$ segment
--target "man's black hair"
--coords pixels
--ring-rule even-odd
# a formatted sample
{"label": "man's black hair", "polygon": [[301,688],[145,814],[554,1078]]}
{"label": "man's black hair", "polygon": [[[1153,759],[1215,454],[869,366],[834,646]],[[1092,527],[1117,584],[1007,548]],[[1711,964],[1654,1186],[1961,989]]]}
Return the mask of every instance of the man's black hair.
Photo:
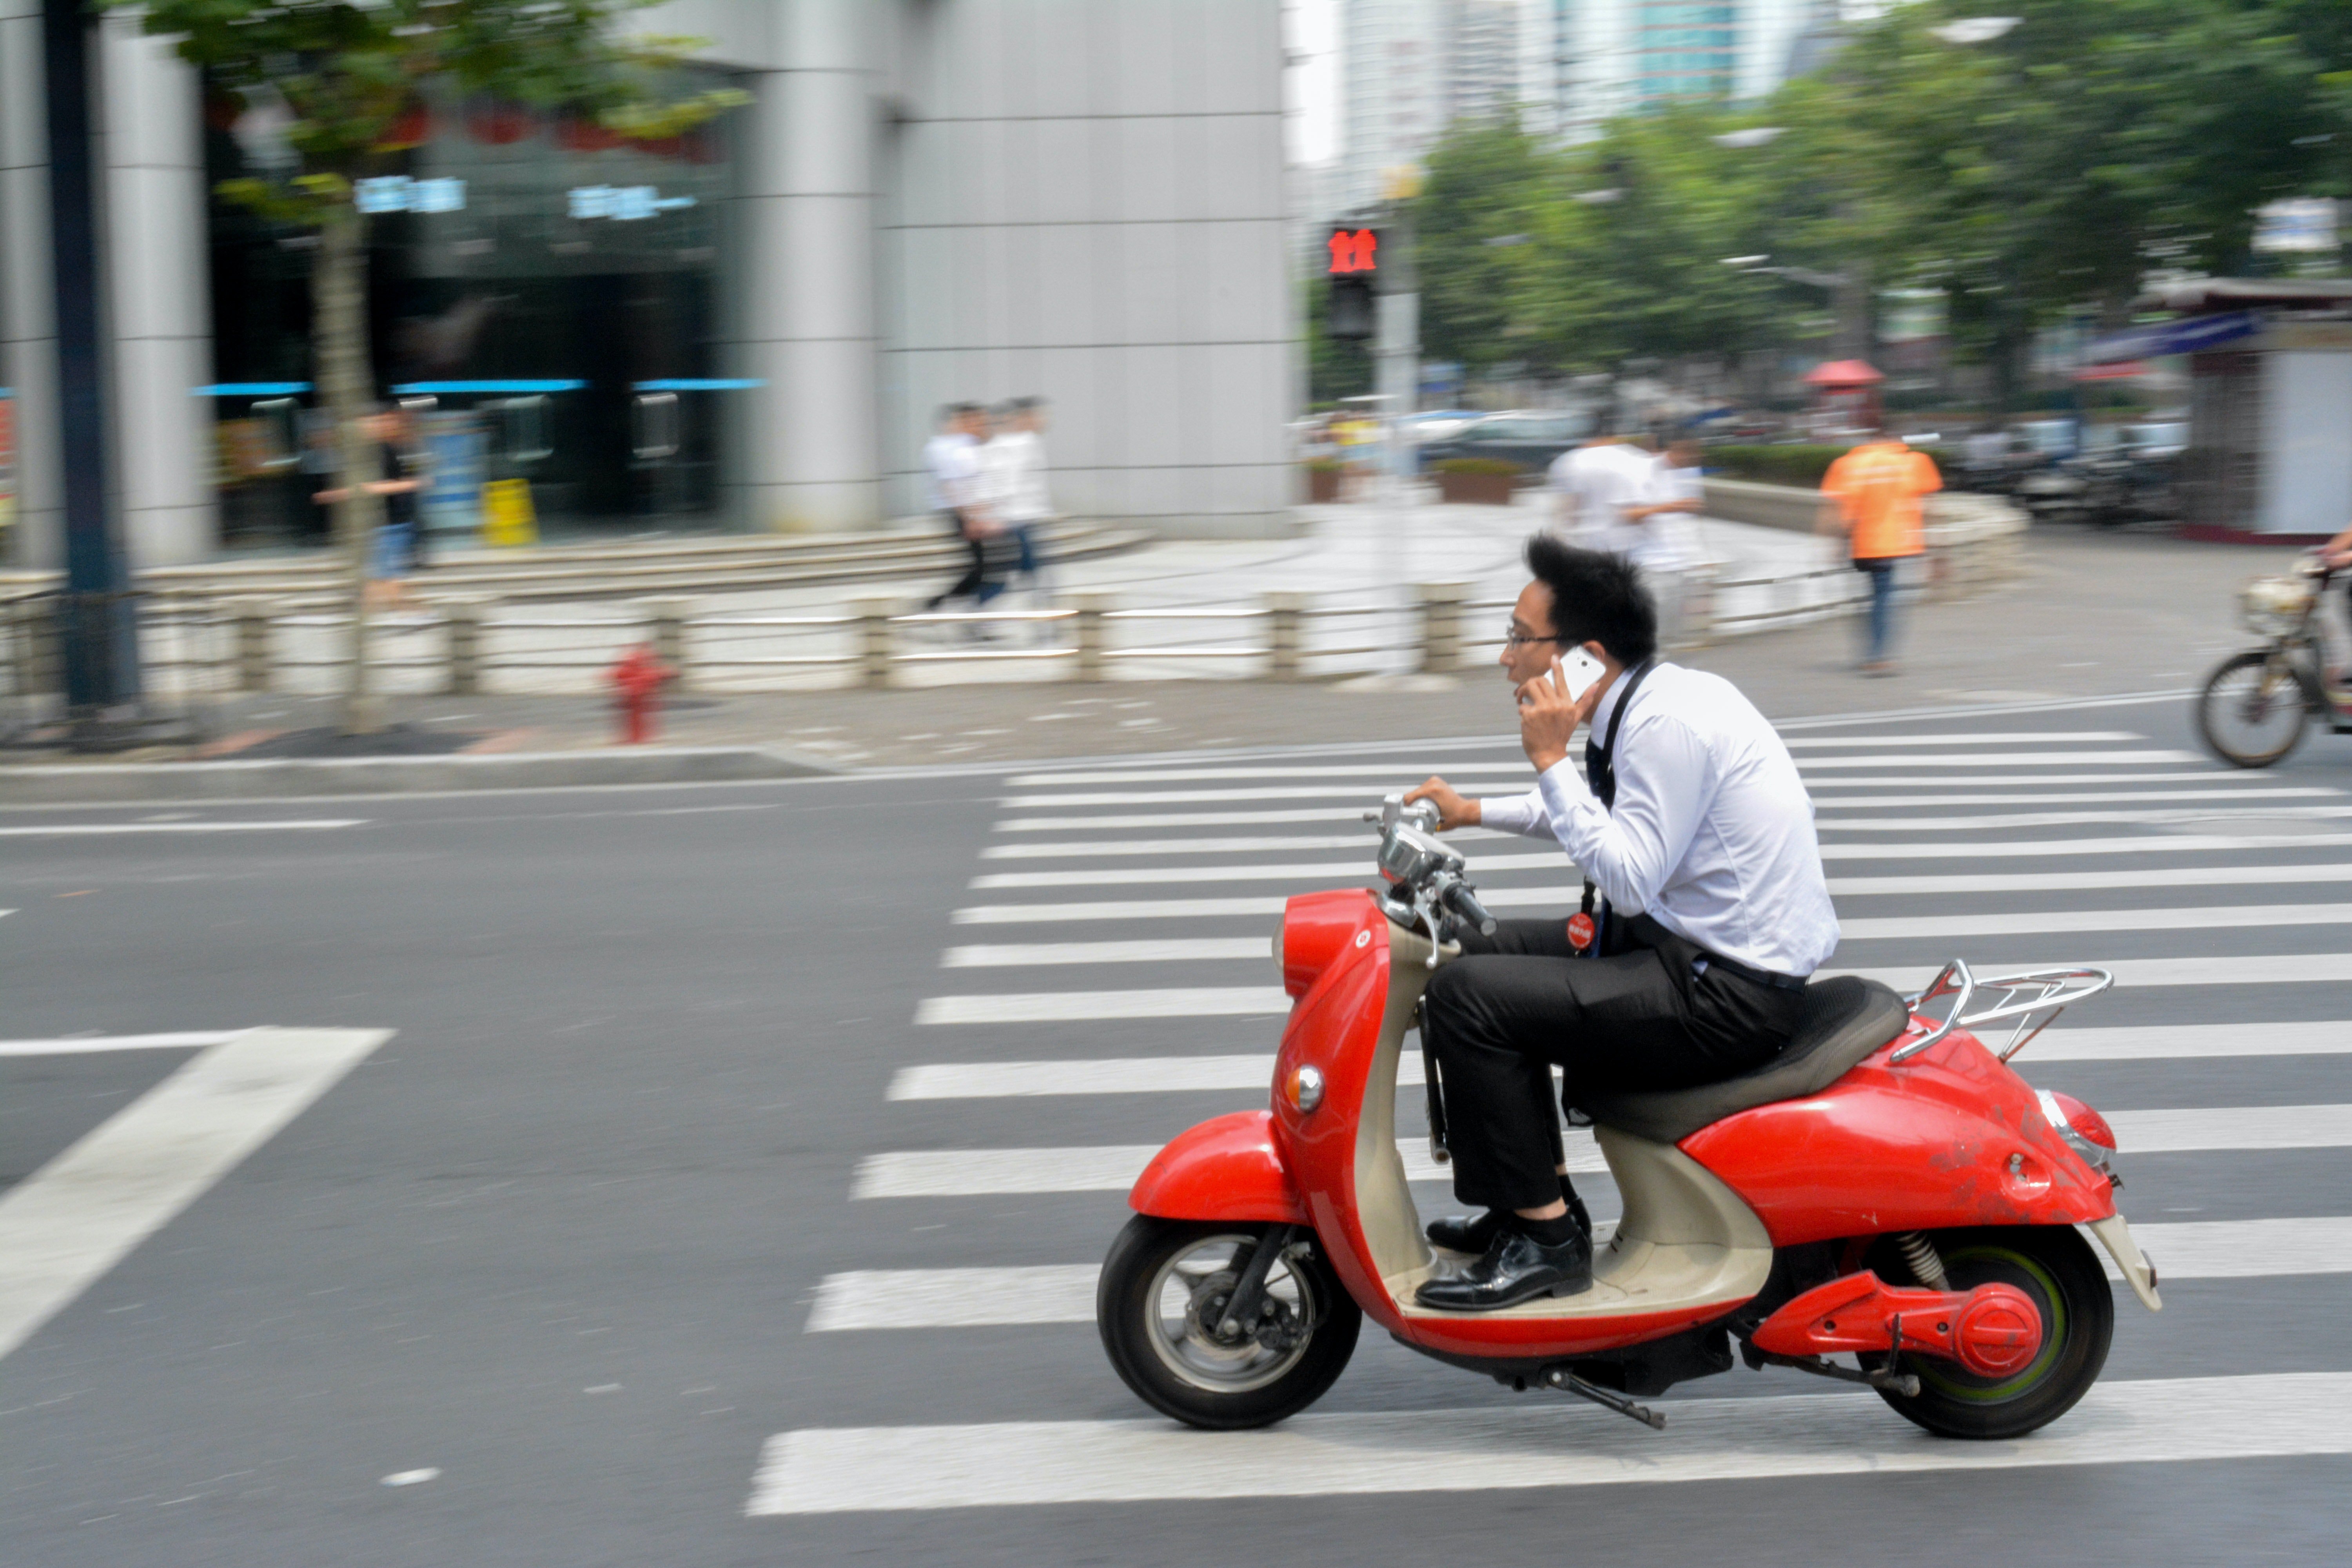
{"label": "man's black hair", "polygon": [[1656,652],[1657,617],[1654,604],[1636,568],[1623,556],[1572,547],[1544,532],[1529,538],[1524,554],[1530,574],[1550,590],[1553,626],[1559,651],[1594,640],[1622,666],[1631,668]]}

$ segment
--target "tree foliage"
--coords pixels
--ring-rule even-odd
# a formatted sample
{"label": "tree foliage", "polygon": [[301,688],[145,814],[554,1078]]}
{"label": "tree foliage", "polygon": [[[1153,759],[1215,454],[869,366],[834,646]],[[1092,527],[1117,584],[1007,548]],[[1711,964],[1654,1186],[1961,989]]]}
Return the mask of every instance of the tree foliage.
{"label": "tree foliage", "polygon": [[1725,267],[1727,258],[1769,256],[1775,265],[1946,289],[1961,349],[2006,365],[2054,315],[2089,306],[2116,318],[2156,266],[2225,271],[2246,267],[2255,207],[2283,195],[2352,194],[2352,7],[2338,0],[2018,0],[2000,8],[2021,21],[1995,40],[1958,45],[1936,30],[1980,8],[1965,0],[1918,0],[1859,28],[1828,68],[1744,111],[1704,104],[1628,117],[1581,147],[1542,148],[1508,121],[1460,124],[1434,152],[1416,213],[1423,255],[1424,342],[1475,367],[1514,359],[1567,371],[1606,368],[1635,355],[1673,356],[1784,344],[1818,333],[1830,306],[1822,289]]}

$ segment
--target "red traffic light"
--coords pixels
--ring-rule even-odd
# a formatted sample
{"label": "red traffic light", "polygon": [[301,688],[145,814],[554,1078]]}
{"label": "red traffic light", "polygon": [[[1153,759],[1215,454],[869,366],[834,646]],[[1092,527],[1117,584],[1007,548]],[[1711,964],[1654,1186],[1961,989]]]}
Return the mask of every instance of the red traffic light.
{"label": "red traffic light", "polygon": [[1327,268],[1328,275],[1336,276],[1375,273],[1378,268],[1379,232],[1371,228],[1334,227],[1327,240],[1329,259]]}

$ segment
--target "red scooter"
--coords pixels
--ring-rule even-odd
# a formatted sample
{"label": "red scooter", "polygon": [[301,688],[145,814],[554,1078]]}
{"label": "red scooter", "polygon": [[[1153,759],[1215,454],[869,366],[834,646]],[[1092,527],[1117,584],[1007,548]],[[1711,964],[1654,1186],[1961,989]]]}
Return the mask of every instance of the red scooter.
{"label": "red scooter", "polygon": [[[1957,1438],[2016,1438],[2063,1415],[2095,1383],[2110,1346],[2114,1300],[2087,1229],[2148,1310],[2160,1310],[2156,1277],[2114,1205],[2113,1131],[2082,1101],[2031,1088],[2003,1064],[2062,1008],[2113,984],[2102,970],[2058,969],[1979,979],[1956,960],[1915,998],[1853,976],[1814,982],[1792,1042],[1766,1067],[1729,1081],[1673,1092],[1586,1096],[1581,1103],[1622,1200],[1622,1219],[1595,1241],[1591,1290],[1480,1313],[1431,1310],[1414,1300],[1425,1279],[1467,1262],[1426,1243],[1393,1124],[1400,1062],[1430,973],[1460,952],[1446,935],[1450,919],[1493,930],[1427,808],[1390,797],[1381,817],[1383,891],[1328,891],[1290,899],[1273,951],[1294,1005],[1276,1061],[1271,1109],[1218,1116],[1171,1142],[1141,1173],[1097,1286],[1097,1324],[1114,1368],[1144,1402],[1184,1423],[1213,1430],[1265,1426],[1305,1409],[1332,1385],[1350,1358],[1365,1314],[1410,1349],[1513,1386],[1573,1393],[1660,1428],[1664,1416],[1636,1401],[1743,1361],[1866,1384],[1919,1426]],[[1442,1096],[1429,1071],[1433,1160],[1444,1163]],[[2014,1025],[1997,1056],[1970,1030],[1997,1021]]]}

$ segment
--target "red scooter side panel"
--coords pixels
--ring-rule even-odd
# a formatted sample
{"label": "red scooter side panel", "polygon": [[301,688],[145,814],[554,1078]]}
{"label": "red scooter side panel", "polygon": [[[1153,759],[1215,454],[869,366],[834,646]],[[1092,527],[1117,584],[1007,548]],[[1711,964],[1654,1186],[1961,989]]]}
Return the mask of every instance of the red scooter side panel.
{"label": "red scooter side panel", "polygon": [[1965,1031],[1957,1030],[1927,1052],[1896,1068],[1886,1061],[1895,1041],[1819,1094],[1745,1110],[1690,1135],[1679,1147],[1738,1192],[1760,1215],[1775,1246],[1885,1232],[1962,1226],[2076,1224],[2106,1218],[2115,1212],[2110,1184],[2063,1142],[2042,1115],[2032,1089]]}
{"label": "red scooter side panel", "polygon": [[1166,1145],[1146,1168],[1130,1191],[1129,1206],[1139,1213],[1169,1219],[1307,1223],[1308,1216],[1294,1191],[1276,1145],[1271,1113],[1258,1110],[1230,1113],[1194,1126]]}

